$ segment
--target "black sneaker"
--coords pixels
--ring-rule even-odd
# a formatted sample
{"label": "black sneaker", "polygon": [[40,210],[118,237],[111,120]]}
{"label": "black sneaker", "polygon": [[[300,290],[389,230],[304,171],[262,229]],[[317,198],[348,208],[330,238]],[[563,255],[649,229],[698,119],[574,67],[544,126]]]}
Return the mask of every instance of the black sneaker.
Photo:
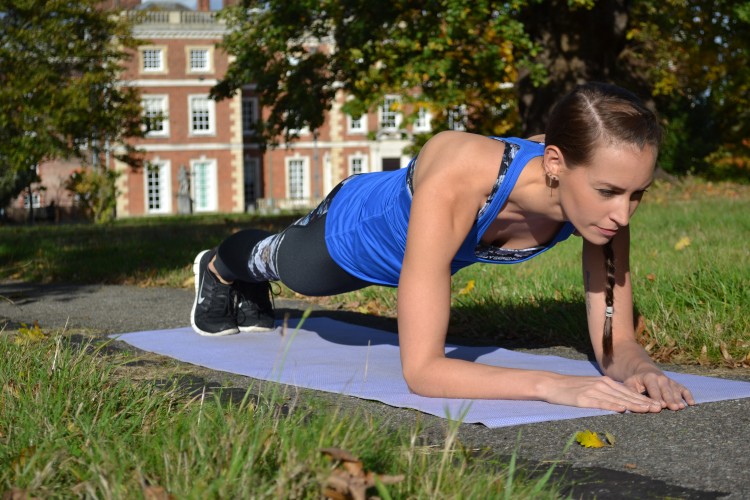
{"label": "black sneaker", "polygon": [[269,282],[250,283],[250,282],[235,281],[232,286],[235,295],[236,307],[236,320],[239,330],[243,332],[268,331],[275,329],[275,317],[274,308],[271,299],[271,288]]}
{"label": "black sneaker", "polygon": [[191,315],[191,325],[198,334],[209,336],[218,336],[234,334],[239,332],[235,316],[234,299],[231,285],[222,284],[215,275],[208,269],[208,265],[216,253],[216,249],[206,250],[197,255],[194,262],[193,269],[195,277],[195,287],[196,293]]}

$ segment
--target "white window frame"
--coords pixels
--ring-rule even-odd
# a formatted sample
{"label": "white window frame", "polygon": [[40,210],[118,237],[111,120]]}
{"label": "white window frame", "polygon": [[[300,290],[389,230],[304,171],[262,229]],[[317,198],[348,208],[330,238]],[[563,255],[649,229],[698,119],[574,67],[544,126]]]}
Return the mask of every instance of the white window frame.
{"label": "white window frame", "polygon": [[[139,47],[140,63],[140,68],[142,73],[157,74],[162,74],[167,72],[167,48],[164,46],[154,46],[150,45],[148,46]],[[159,53],[158,66],[155,67],[147,66],[147,61],[151,60],[146,54]]]}
{"label": "white window frame", "polygon": [[413,127],[413,132],[430,132],[432,129],[431,124],[432,116],[430,112],[426,107],[421,106],[417,108],[416,118]]}
{"label": "white window frame", "polygon": [[[152,111],[154,115],[160,113],[164,116],[161,122],[162,130],[151,130],[145,135],[148,137],[168,137],[170,132],[169,129],[169,102],[168,95],[157,95],[150,94],[146,95],[142,95],[141,102],[144,115],[147,118]],[[160,103],[156,106],[150,108],[147,102],[154,103]]]}
{"label": "white window frame", "polygon": [[35,209],[42,207],[41,199],[41,195],[39,191],[33,191],[31,194],[31,204],[29,200],[29,196],[28,192],[24,193],[23,198],[23,203],[24,209],[34,208]]}
{"label": "white window frame", "polygon": [[399,95],[385,95],[383,102],[378,108],[378,117],[381,130],[388,131],[395,131],[400,129],[402,120],[402,112],[391,109],[394,106],[400,106],[401,100]]}
{"label": "white window frame", "polygon": [[448,130],[461,131],[466,131],[465,121],[467,117],[467,109],[465,105],[461,105],[453,108],[449,109],[447,113],[448,125]]}
{"label": "white window frame", "polygon": [[[215,101],[209,98],[207,94],[188,95],[188,107],[189,111],[188,115],[189,135],[194,136],[198,136],[215,135],[215,120],[216,116],[215,109]],[[207,123],[209,128],[197,130],[195,128],[196,123],[194,113],[197,111],[195,102],[199,100],[207,104],[206,109],[208,113]]]}
{"label": "white window frame", "polygon": [[[367,156],[359,152],[355,154],[348,157],[348,165],[349,175],[353,175],[359,173],[364,173],[369,171],[368,158]],[[359,161],[359,171],[355,168],[355,164]]]}
{"label": "white window frame", "polygon": [[[298,202],[303,204],[308,202],[310,198],[310,162],[308,157],[304,156],[294,156],[285,159],[286,193],[286,198],[291,202]],[[292,167],[301,167],[301,173],[302,177],[301,184],[301,196],[297,196],[293,197],[293,193],[292,186]]]}
{"label": "white window frame", "polygon": [[[186,52],[186,60],[187,72],[188,74],[203,73],[209,73],[213,72],[213,47],[207,46],[188,46],[185,48]],[[193,67],[193,51],[200,51],[205,53],[205,67]]]}
{"label": "white window frame", "polygon": [[[171,163],[167,160],[162,160],[156,159],[150,161],[144,173],[144,197],[145,211],[149,214],[167,214],[171,213],[172,209]],[[159,206],[155,208],[151,206],[152,197],[151,184],[152,175],[155,175],[158,181],[158,200]]]}
{"label": "white window frame", "polygon": [[[200,158],[202,159],[191,160],[190,164],[191,180],[191,195],[195,212],[214,212],[218,210],[218,184],[217,163],[215,159]],[[199,189],[203,189],[201,176],[197,169],[205,164],[207,171],[205,175],[206,187],[206,198],[204,201],[200,196]]]}
{"label": "white window frame", "polygon": [[363,114],[359,117],[355,118],[351,115],[347,115],[347,130],[349,134],[366,134],[368,130],[367,123],[367,114]]}
{"label": "white window frame", "polygon": [[247,135],[255,133],[259,117],[258,98],[256,97],[243,97],[242,102],[242,119],[243,133]]}

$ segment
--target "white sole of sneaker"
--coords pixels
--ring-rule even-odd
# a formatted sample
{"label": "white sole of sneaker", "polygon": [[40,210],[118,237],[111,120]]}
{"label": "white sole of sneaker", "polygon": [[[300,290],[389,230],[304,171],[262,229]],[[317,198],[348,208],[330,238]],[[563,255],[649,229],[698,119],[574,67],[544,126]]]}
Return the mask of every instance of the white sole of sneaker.
{"label": "white sole of sneaker", "polygon": [[200,285],[199,279],[200,263],[203,256],[211,250],[205,250],[198,254],[193,263],[194,283],[195,296],[190,318],[192,328],[197,333],[203,336],[213,336],[211,337],[231,335],[238,333],[238,329],[234,328],[214,333],[204,331],[198,328],[195,322],[195,314],[198,303],[198,297]]}
{"label": "white sole of sneaker", "polygon": [[240,332],[246,333],[255,332],[268,332],[273,331],[277,328],[275,327],[276,326],[267,328],[265,327],[252,326],[250,327],[238,327]]}

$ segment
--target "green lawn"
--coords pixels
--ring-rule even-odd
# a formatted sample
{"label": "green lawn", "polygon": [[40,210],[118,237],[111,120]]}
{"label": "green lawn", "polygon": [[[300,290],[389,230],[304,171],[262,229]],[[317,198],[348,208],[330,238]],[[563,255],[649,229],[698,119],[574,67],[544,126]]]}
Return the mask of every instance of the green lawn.
{"label": "green lawn", "polygon": [[[750,186],[727,184],[713,184],[691,180],[680,185],[658,184],[651,188],[632,223],[633,244],[632,269],[636,307],[645,320],[640,338],[658,360],[685,363],[750,364],[750,270]],[[285,227],[296,215],[263,218],[247,216],[177,217],[121,220],[110,226],[74,225],[64,226],[0,227],[0,279],[11,278],[39,282],[129,283],[147,286],[191,286],[191,263],[197,251],[215,245],[236,229],[254,227],[275,230]],[[463,270],[454,278],[455,299],[450,333],[463,337],[505,345],[545,345],[568,344],[587,349],[580,267],[580,239],[572,238],[552,251],[521,265],[505,266],[480,265]],[[396,316],[395,290],[373,286],[360,292],[322,299],[317,302],[369,313]],[[459,293],[472,279],[475,286],[469,293]]]}
{"label": "green lawn", "polygon": [[[549,479],[555,465],[547,464],[533,476],[487,453],[465,449],[456,438],[457,422],[449,423],[442,445],[433,447],[421,440],[419,426],[398,429],[387,426],[363,412],[342,411],[307,399],[299,400],[274,389],[235,394],[188,393],[176,385],[164,388],[144,381],[134,383],[126,368],[139,362],[127,353],[105,354],[106,350],[81,341],[81,336],[41,336],[32,329],[14,335],[0,334],[0,479],[2,498],[249,498],[319,498],[327,487],[345,493],[347,487],[384,498],[559,498],[559,487]],[[360,461],[359,469],[349,469],[320,451],[329,448],[342,449]],[[378,476],[377,482],[364,483],[370,472]]]}
{"label": "green lawn", "polygon": [[[323,447],[341,448],[360,458],[365,471],[404,478],[394,484],[378,484],[367,491],[382,498],[559,498],[561,487],[550,482],[547,467],[531,477],[485,453],[464,449],[456,437],[456,423],[449,424],[440,447],[420,445],[419,426],[395,431],[363,413],[355,414],[306,400],[291,405],[289,395],[261,386],[234,397],[232,405],[218,395],[189,394],[176,386],[166,389],[146,380],[134,380],[129,369],[141,362],[127,353],[89,345],[67,332],[43,332],[33,327],[0,335],[0,494],[41,497],[167,498],[243,497],[319,498],[322,490],[340,480],[341,465],[320,453]],[[689,182],[680,186],[656,185],[632,222],[633,241],[632,264],[637,309],[644,319],[639,338],[658,360],[740,367],[750,365],[750,272],[750,219],[750,187]],[[109,226],[0,226],[0,279],[76,283],[128,283],[149,286],[192,286],[191,263],[197,251],[215,245],[238,228],[257,227],[273,230],[285,227],[295,215],[272,218],[233,216],[123,220]],[[462,271],[454,278],[454,309],[450,333],[477,341],[527,347],[565,344],[588,350],[580,272],[580,241],[576,237],[530,262],[512,266],[475,266]],[[323,304],[371,314],[395,316],[395,290],[373,286],[359,292],[319,300]]]}

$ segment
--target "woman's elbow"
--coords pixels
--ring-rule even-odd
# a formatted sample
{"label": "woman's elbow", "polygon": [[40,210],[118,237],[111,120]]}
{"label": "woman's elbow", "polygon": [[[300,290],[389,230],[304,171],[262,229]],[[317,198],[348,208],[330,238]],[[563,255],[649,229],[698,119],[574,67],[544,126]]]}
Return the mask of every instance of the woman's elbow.
{"label": "woman's elbow", "polygon": [[402,368],[402,374],[409,390],[414,394],[425,397],[440,397],[439,391],[431,381],[429,380],[428,371],[423,368],[407,367]]}

